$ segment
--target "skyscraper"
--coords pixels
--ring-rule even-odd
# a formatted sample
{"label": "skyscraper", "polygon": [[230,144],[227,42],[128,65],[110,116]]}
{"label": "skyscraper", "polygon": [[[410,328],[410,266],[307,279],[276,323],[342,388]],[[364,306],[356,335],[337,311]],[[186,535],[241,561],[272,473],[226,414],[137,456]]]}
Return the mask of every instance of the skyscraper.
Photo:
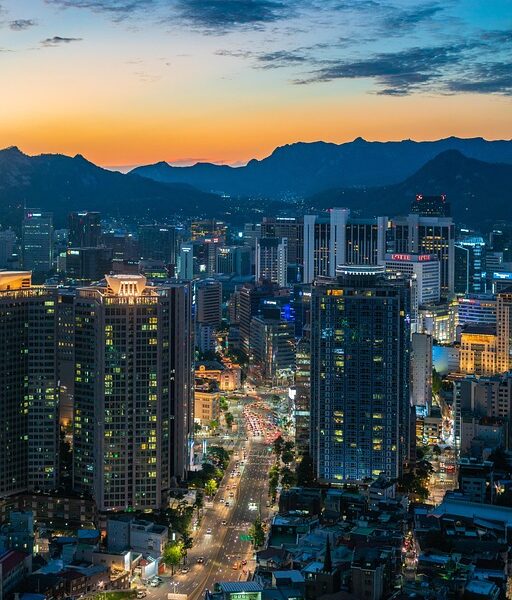
{"label": "skyscraper", "polygon": [[6,272],[0,273],[0,378],[2,382],[0,390],[0,496],[7,496],[24,490],[51,490],[56,488],[58,461],[58,397],[56,373],[56,300],[54,291],[43,287],[31,286],[31,272]]}
{"label": "skyscraper", "polygon": [[316,216],[307,214],[304,218],[304,243],[303,258],[304,262],[303,283],[311,283],[316,277],[323,276],[334,277],[337,266],[346,264],[375,265],[382,263],[386,249],[386,233],[388,222],[387,217],[379,217],[375,219],[350,219],[350,209],[342,208],[332,208],[328,215]]}
{"label": "skyscraper", "polygon": [[77,212],[71,212],[68,217],[68,226],[69,230],[68,239],[68,246],[74,248],[82,248],[86,247],[90,248],[100,246],[101,242],[101,216],[99,212],[89,211],[81,211]]}
{"label": "skyscraper", "polygon": [[337,278],[317,281],[313,287],[311,321],[311,452],[319,480],[327,482],[359,481],[367,477],[375,478],[382,473],[391,478],[400,476],[410,448],[410,410],[409,387],[410,337],[410,283],[405,280],[387,280],[381,267],[342,267]]}
{"label": "skyscraper", "polygon": [[41,274],[46,273],[51,270],[53,262],[53,218],[52,213],[44,212],[37,209],[26,209],[22,225],[22,260],[24,268]]}
{"label": "skyscraper", "polygon": [[486,275],[485,258],[485,243],[482,237],[478,236],[466,236],[457,240],[455,244],[455,271],[454,276],[455,280],[454,289],[455,293],[466,294],[479,294],[485,292],[486,284],[485,279]]}
{"label": "skyscraper", "polygon": [[192,407],[192,366],[191,291],[188,284],[178,284],[155,287],[146,285],[146,279],[140,275],[106,276],[106,284],[79,289],[75,301],[75,389],[74,412],[74,487],[77,491],[92,494],[100,510],[123,510],[129,507],[144,508],[160,508],[164,503],[173,477],[182,478],[187,467],[188,445],[193,420]]}
{"label": "skyscraper", "polygon": [[138,228],[140,255],[143,260],[159,260],[167,264],[176,265],[176,231],[174,227],[165,225],[143,225]]}
{"label": "skyscraper", "polygon": [[198,323],[210,325],[214,327],[220,326],[222,319],[222,286],[221,282],[211,279],[207,279],[196,283],[196,320]]}
{"label": "skyscraper", "polygon": [[451,216],[450,205],[446,198],[446,195],[442,194],[437,196],[426,196],[422,194],[418,194],[411,205],[411,212],[424,216],[447,217]]}
{"label": "skyscraper", "polygon": [[399,254],[422,254],[436,255],[440,263],[441,292],[445,294],[454,292],[454,245],[455,233],[453,221],[450,217],[424,216],[416,213],[403,217],[393,218],[390,232],[392,252]]}
{"label": "skyscraper", "polygon": [[288,242],[287,238],[262,238],[256,239],[256,282],[269,282],[277,285],[284,288],[287,284],[288,246]]}

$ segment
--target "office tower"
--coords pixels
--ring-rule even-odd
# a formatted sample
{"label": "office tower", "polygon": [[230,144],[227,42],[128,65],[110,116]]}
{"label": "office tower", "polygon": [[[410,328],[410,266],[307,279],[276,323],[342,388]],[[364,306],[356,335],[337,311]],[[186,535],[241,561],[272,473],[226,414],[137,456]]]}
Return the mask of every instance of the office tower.
{"label": "office tower", "polygon": [[411,341],[411,400],[414,407],[422,409],[424,415],[429,414],[432,403],[432,353],[433,343],[432,336],[427,334],[413,333]]}
{"label": "office tower", "polygon": [[411,310],[412,332],[416,331],[418,326],[418,311],[420,306],[426,304],[439,302],[440,298],[440,273],[439,262],[436,255],[400,254],[386,254],[385,261],[386,272],[411,279],[412,283],[411,290]]}
{"label": "office tower", "polygon": [[279,309],[279,305],[289,298],[289,293],[285,290],[280,290],[275,286],[268,284],[263,285],[245,284],[238,290],[239,296],[238,317],[239,323],[241,348],[248,357],[250,353],[250,331],[252,318],[261,314],[261,308],[264,301],[269,300],[275,301],[274,307]]}
{"label": "office tower", "polygon": [[267,318],[263,316],[256,316],[251,320],[250,337],[250,344],[252,363],[255,375],[273,385],[283,384],[292,380],[295,367],[295,340],[293,323],[277,318]]}
{"label": "office tower", "polygon": [[256,242],[256,282],[267,282],[275,284],[281,287],[287,286],[287,276],[288,254],[287,238],[265,238],[261,237]]}
{"label": "office tower", "polygon": [[384,217],[366,220],[358,219],[350,219],[350,209],[338,208],[332,208],[328,215],[316,216],[307,214],[304,218],[304,265],[303,283],[310,283],[320,276],[334,277],[337,265],[353,264],[378,265],[384,260],[388,219]]}
{"label": "office tower", "polygon": [[512,346],[511,342],[512,328],[512,286],[509,286],[498,293],[496,297],[496,322],[497,344],[497,369],[498,373],[503,373],[509,371],[512,365],[511,354]]}
{"label": "office tower", "polygon": [[290,283],[294,283],[302,281],[302,274],[304,259],[303,255],[304,249],[304,226],[303,219],[294,217],[264,217],[261,224],[261,238],[286,238],[288,251],[288,273],[287,278]]}
{"label": "office tower", "polygon": [[101,247],[85,247],[75,248],[74,247],[66,249],[66,274],[67,278],[76,282],[88,282],[97,281],[112,270],[113,252],[111,248]]}
{"label": "office tower", "polygon": [[41,274],[47,273],[52,269],[53,261],[53,218],[52,213],[45,212],[35,209],[30,209],[25,211],[24,219],[22,223],[22,257],[23,267],[28,270]]}
{"label": "office tower", "polygon": [[97,247],[101,245],[101,216],[99,212],[81,211],[79,212],[73,212],[69,214],[68,221],[69,232],[68,235],[68,246],[73,248],[92,247]]}
{"label": "office tower", "polygon": [[451,217],[450,205],[444,194],[436,196],[426,196],[422,194],[418,194],[411,205],[411,212],[422,216],[447,217]]}
{"label": "office tower", "polygon": [[12,230],[8,229],[0,232],[0,268],[4,269],[9,267],[12,264],[14,248],[16,243],[16,234]]}
{"label": "office tower", "polygon": [[337,482],[360,481],[367,477],[375,478],[382,474],[392,478],[399,477],[409,456],[410,432],[409,368],[410,358],[410,283],[406,280],[386,280],[383,267],[345,267],[336,279],[316,281],[312,291],[311,332],[311,450],[318,478],[324,482]]}
{"label": "office tower", "polygon": [[390,233],[390,245],[394,254],[433,254],[437,255],[440,265],[441,293],[446,294],[454,291],[454,227],[453,220],[449,217],[424,216],[417,214],[411,214],[405,217],[393,218]]}
{"label": "office tower", "polygon": [[456,298],[449,299],[433,304],[427,304],[419,307],[418,312],[418,325],[417,329],[419,333],[426,333],[432,336],[435,341],[441,344],[451,344],[455,342],[457,331],[457,317],[458,303]]}
{"label": "office tower", "polygon": [[0,391],[0,496],[6,496],[26,490],[55,490],[57,483],[58,457],[58,396],[56,374],[56,350],[55,293],[50,289],[32,286],[30,272],[17,272],[8,271],[0,273],[0,368],[2,385]]}
{"label": "office tower", "polygon": [[156,260],[161,261],[167,265],[176,265],[176,230],[174,227],[165,225],[141,225],[138,230],[140,255],[142,260]]}
{"label": "office tower", "polygon": [[459,369],[461,373],[485,376],[493,375],[497,373],[497,342],[496,327],[493,325],[481,324],[470,324],[463,327],[461,334],[459,357]]}
{"label": "office tower", "polygon": [[195,270],[194,263],[194,249],[195,247],[193,243],[189,242],[185,242],[181,244],[180,252],[179,273],[179,277],[184,280],[191,281],[194,277]]}
{"label": "office tower", "polygon": [[468,324],[485,324],[496,325],[496,298],[490,294],[469,294],[457,299],[458,305],[458,323],[460,326]]}
{"label": "office tower", "polygon": [[247,246],[224,246],[217,249],[217,260],[216,273],[222,275],[226,275],[242,277],[250,276],[251,272],[251,249]]}
{"label": "office tower", "polygon": [[455,258],[454,289],[455,293],[462,294],[474,293],[477,294],[485,292],[485,243],[483,238],[476,236],[459,239],[455,244]]}
{"label": "office tower", "polygon": [[227,227],[225,223],[221,221],[217,221],[216,219],[207,219],[203,220],[197,220],[192,222],[190,228],[190,237],[191,241],[200,240],[203,238],[218,238],[218,241],[222,243],[225,239],[227,231]]}
{"label": "office tower", "polygon": [[196,284],[196,321],[199,323],[216,327],[220,326],[222,319],[222,286],[221,282],[211,279],[206,279]]}
{"label": "office tower", "polygon": [[79,289],[75,300],[75,387],[74,410],[74,459],[73,480],[75,491],[93,496],[100,510],[124,510],[128,508],[155,509],[163,506],[173,477],[182,478],[187,468],[188,446],[193,419],[192,398],[192,363],[193,339],[191,312],[191,290],[189,284],[174,284],[162,286],[147,286],[145,277],[138,275],[106,276],[105,284]]}

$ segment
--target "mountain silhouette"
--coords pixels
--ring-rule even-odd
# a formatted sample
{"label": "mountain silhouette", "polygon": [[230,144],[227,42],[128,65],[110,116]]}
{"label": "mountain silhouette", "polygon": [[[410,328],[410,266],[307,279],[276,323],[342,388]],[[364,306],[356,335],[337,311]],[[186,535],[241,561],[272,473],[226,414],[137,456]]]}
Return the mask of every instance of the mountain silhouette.
{"label": "mountain silhouette", "polygon": [[401,183],[387,186],[362,188],[339,188],[327,190],[308,198],[306,204],[313,209],[320,209],[335,206],[347,207],[363,215],[391,215],[407,214],[416,194],[434,195],[444,193],[450,201],[452,215],[457,223],[463,223],[475,226],[499,220],[512,220],[512,165],[489,163],[464,156],[460,151],[448,150],[438,155]]}
{"label": "mountain silhouette", "polygon": [[56,226],[65,226],[68,212],[85,208],[120,217],[161,217],[177,213],[188,215],[221,210],[225,202],[219,197],[198,190],[184,184],[164,184],[134,175],[115,172],[98,167],[80,155],[73,157],[57,154],[26,155],[15,146],[0,151],[0,213],[1,225],[19,226],[24,205],[54,212]]}
{"label": "mountain silhouette", "polygon": [[132,172],[160,182],[190,184],[204,191],[246,196],[263,196],[278,199],[308,196],[329,188],[346,187],[378,186],[399,183],[412,175],[430,160],[446,150],[458,150],[468,157],[492,163],[512,163],[512,141],[487,141],[482,138],[464,139],[452,137],[430,142],[418,142],[410,140],[395,142],[368,142],[361,138],[342,144],[320,142],[292,144],[276,148],[271,155],[262,160],[251,160],[245,167],[232,167],[201,162],[189,167],[175,167],[163,162],[135,168]]}

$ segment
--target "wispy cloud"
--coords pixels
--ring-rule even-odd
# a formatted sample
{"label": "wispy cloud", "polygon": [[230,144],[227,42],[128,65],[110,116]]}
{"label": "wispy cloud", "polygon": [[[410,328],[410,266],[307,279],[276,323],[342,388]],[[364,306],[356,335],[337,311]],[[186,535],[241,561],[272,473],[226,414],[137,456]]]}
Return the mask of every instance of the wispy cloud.
{"label": "wispy cloud", "polygon": [[109,14],[115,20],[124,20],[141,11],[156,6],[159,2],[156,0],[45,0],[47,4],[51,4],[63,8],[70,8],[87,9],[96,12],[101,12]]}
{"label": "wispy cloud", "polygon": [[194,27],[209,33],[224,33],[236,28],[250,26],[260,26],[280,20],[292,15],[298,3],[291,0],[176,0],[175,6],[180,19]]}
{"label": "wispy cloud", "polygon": [[22,31],[28,29],[37,25],[37,21],[30,19],[17,19],[9,21],[9,26],[11,30],[16,31]]}
{"label": "wispy cloud", "polygon": [[66,37],[57,36],[53,36],[53,37],[45,39],[41,41],[41,46],[46,47],[54,47],[62,45],[71,44],[69,43],[75,42],[82,41],[82,38]]}

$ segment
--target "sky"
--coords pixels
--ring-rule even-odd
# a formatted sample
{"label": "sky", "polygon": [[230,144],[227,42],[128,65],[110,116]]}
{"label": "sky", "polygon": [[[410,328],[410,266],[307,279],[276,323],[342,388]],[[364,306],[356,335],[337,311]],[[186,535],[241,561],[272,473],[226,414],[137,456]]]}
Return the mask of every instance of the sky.
{"label": "sky", "polygon": [[209,161],[236,165],[269,155],[275,147],[299,141],[346,142],[360,136],[368,140],[433,139],[450,136],[512,139],[512,0],[0,0],[0,147],[15,145],[28,154],[50,153],[81,154],[99,165],[124,168],[164,160],[178,165]]}

